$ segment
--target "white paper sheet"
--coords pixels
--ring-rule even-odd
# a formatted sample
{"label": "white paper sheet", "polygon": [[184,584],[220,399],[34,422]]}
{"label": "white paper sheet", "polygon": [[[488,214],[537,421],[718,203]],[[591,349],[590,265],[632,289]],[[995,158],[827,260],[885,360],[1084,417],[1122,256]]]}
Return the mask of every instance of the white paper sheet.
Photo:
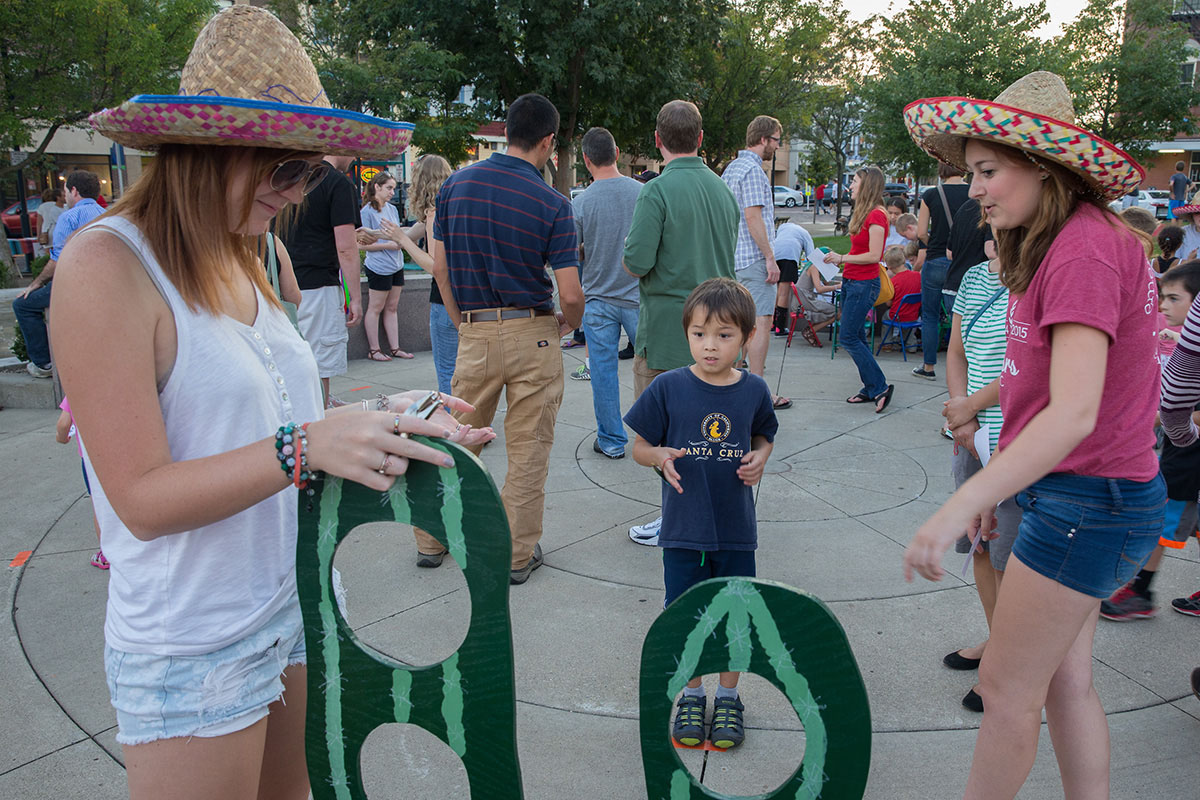
{"label": "white paper sheet", "polygon": [[815,263],[823,280],[828,283],[839,276],[838,264],[828,263],[818,259]]}
{"label": "white paper sheet", "polygon": [[980,427],[974,436],[974,446],[979,457],[982,466],[986,467],[990,458],[990,425],[985,424]]}

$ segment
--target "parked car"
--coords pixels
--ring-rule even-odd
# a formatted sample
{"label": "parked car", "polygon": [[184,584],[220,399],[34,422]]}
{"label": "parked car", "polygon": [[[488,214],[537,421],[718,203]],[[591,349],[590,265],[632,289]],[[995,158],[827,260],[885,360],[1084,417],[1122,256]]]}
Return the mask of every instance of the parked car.
{"label": "parked car", "polygon": [[1165,190],[1149,189],[1142,193],[1149,196],[1142,206],[1152,211],[1157,219],[1167,219],[1170,199],[1170,193]]}
{"label": "parked car", "polygon": [[[20,203],[16,202],[0,212],[7,238],[17,238],[21,236]],[[26,202],[31,228],[31,235],[38,236],[40,218],[34,212],[41,202],[40,196],[27,197]]]}
{"label": "parked car", "polygon": [[572,201],[574,200],[585,191],[587,187],[573,187],[570,191],[570,198]]}
{"label": "parked car", "polygon": [[1109,207],[1118,213],[1126,208],[1134,206],[1148,210],[1158,219],[1167,219],[1169,206],[1170,194],[1165,190],[1150,189],[1146,190],[1137,190],[1124,197],[1111,202]]}
{"label": "parked car", "polygon": [[806,195],[801,191],[790,189],[785,186],[777,185],[773,187],[774,189],[774,206],[784,206],[790,208],[804,205],[806,201]]}
{"label": "parked car", "polygon": [[898,197],[903,198],[910,206],[913,200],[911,190],[906,184],[900,183],[885,183],[883,194],[885,200],[892,197]]}

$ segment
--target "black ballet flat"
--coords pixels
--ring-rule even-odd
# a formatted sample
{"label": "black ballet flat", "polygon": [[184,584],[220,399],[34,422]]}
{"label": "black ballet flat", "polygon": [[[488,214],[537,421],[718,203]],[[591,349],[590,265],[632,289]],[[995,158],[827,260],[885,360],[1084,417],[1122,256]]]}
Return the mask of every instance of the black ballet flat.
{"label": "black ballet flat", "polygon": [[984,709],[983,701],[980,695],[972,689],[962,698],[962,703],[963,707],[973,712],[982,713]]}
{"label": "black ballet flat", "polygon": [[981,658],[972,659],[962,656],[959,650],[950,653],[943,658],[944,665],[951,669],[963,671],[968,671],[978,669],[981,662]]}

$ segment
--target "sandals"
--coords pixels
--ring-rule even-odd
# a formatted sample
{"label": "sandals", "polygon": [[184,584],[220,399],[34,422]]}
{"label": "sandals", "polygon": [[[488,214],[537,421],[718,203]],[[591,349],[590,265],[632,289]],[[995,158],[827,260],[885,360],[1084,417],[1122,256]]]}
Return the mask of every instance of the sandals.
{"label": "sandals", "polygon": [[373,361],[380,362],[388,362],[392,360],[390,356],[377,349],[370,349],[368,352],[367,358]]}
{"label": "sandals", "polygon": [[412,353],[402,350],[398,348],[391,348],[389,351],[390,356],[402,359],[411,359],[415,357]]}
{"label": "sandals", "polygon": [[713,746],[722,749],[727,749],[741,744],[745,739],[743,714],[744,706],[738,697],[722,698],[714,698],[714,707],[710,738]]}
{"label": "sandals", "polygon": [[885,392],[873,399],[875,400],[876,406],[875,413],[880,414],[887,408],[891,401],[894,391],[894,385],[889,384]]}
{"label": "sandals", "polygon": [[810,346],[817,347],[823,347],[822,343],[818,340],[816,335],[811,328],[805,327],[801,329],[801,336],[808,342]]}
{"label": "sandals", "polygon": [[859,393],[846,399],[847,404],[860,404],[873,402],[875,400],[870,395],[860,391]]}
{"label": "sandals", "polygon": [[98,550],[90,560],[90,564],[102,570],[106,570],[110,569],[110,565],[108,561],[101,550]]}
{"label": "sandals", "polygon": [[684,694],[677,703],[677,714],[672,729],[672,737],[681,744],[691,748],[701,745],[705,739],[705,729],[704,724],[707,698],[702,696],[691,696]]}
{"label": "sandals", "polygon": [[781,396],[776,396],[773,401],[773,410],[783,410],[792,407],[793,403],[791,399]]}

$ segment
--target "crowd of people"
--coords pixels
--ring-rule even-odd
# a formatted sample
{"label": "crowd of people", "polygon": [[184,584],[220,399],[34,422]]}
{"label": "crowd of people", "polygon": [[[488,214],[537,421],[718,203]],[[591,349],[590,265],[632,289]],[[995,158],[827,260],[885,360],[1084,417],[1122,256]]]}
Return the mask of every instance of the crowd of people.
{"label": "crowd of people", "polygon": [[[406,144],[403,125],[316,104],[310,109],[262,99],[262,85],[288,85],[304,96],[324,98],[316,72],[293,35],[267,10],[239,5],[217,14],[199,35],[176,97],[153,99],[185,111],[234,97],[226,126],[199,131],[166,114],[147,124],[144,96],[93,116],[92,124],[115,142],[159,151],[147,171],[106,214],[94,205],[97,188],[77,173],[66,180],[66,210],[53,227],[50,270],[20,299],[22,327],[47,305],[53,276],[56,326],[26,339],[37,370],[57,369],[68,397],[58,434],[79,444],[109,579],[104,664],[133,797],[304,797],[305,644],[294,575],[298,499],[327,472],[385,491],[414,459],[446,466],[446,455],[401,434],[448,438],[479,453],[504,394],[507,473],[501,495],[511,534],[510,585],[524,585],[541,564],[545,487],[564,379],[559,337],[583,328],[601,458],[631,457],[661,478],[662,517],[629,530],[632,541],[662,548],[664,606],[706,578],[756,575],[757,526],[752,489],[761,480],[787,399],[762,378],[770,334],[787,328],[794,299],[812,332],[837,321],[862,387],[845,401],[884,413],[894,396],[864,334],[867,316],[921,328],[922,363],[912,372],[933,381],[947,318],[945,425],[956,492],[916,533],[904,556],[905,575],[940,580],[950,547],[969,557],[990,636],[945,656],[946,667],[979,672],[963,704],[984,714],[965,797],[1014,798],[1032,767],[1044,709],[1068,799],[1108,797],[1108,728],[1090,673],[1096,620],[1151,616],[1151,584],[1164,552],[1196,532],[1200,443],[1192,414],[1200,400],[1200,262],[1191,262],[1186,229],[1150,230],[1107,207],[1145,176],[1133,159],[1074,123],[1065,83],[1050,73],[1030,73],[991,101],[967,98],[919,99],[904,112],[913,139],[942,164],[940,184],[924,193],[919,214],[883,197],[884,173],[870,165],[852,175],[848,252],[819,250],[800,225],[774,226],[772,189],[763,169],[784,133],[778,119],[760,114],[748,124],[744,146],[719,176],[702,161],[703,119],[695,103],[677,99],[662,106],[654,125],[662,172],[645,183],[619,174],[619,145],[604,127],[582,137],[583,162],[594,182],[572,202],[542,179],[562,122],[548,98],[526,93],[507,106],[506,152],[456,171],[437,155],[418,160],[408,201],[414,225],[402,228],[387,172],[370,179],[364,203],[343,173],[353,157],[387,159]],[[427,418],[403,413],[423,391],[343,404],[329,393],[329,379],[345,371],[347,327],[366,319],[370,360],[412,357],[399,343],[395,310],[404,281],[400,252],[433,276],[429,322],[442,409]],[[721,672],[711,705],[699,676],[678,697],[672,735],[683,746],[737,747],[747,734],[737,672]],[[633,344],[634,401],[623,416],[617,366],[622,329]],[[447,553],[435,536],[416,530],[417,565],[436,569]],[[1054,122],[1014,140],[1015,117],[991,113],[998,105]],[[265,109],[292,122],[263,137],[245,123]],[[1200,232],[1200,206],[1177,205],[1172,213]],[[356,292],[362,249],[370,290],[365,312]],[[1200,593],[1174,601],[1174,609],[1200,617]],[[314,123],[332,114],[346,120],[339,139]],[[1162,457],[1155,456],[1161,373]]]}

